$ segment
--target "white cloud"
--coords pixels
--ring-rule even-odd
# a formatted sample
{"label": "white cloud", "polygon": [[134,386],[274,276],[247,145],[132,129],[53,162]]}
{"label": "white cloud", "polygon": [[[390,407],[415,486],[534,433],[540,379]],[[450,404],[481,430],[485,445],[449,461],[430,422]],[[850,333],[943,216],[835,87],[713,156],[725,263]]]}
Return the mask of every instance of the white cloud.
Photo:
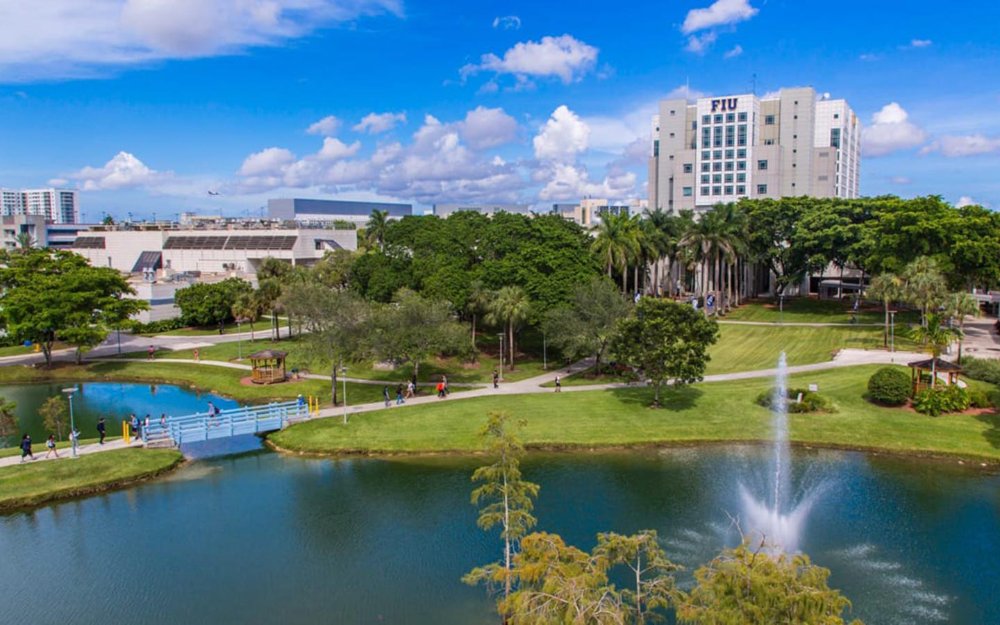
{"label": "white cloud", "polygon": [[750,5],[748,0],[717,0],[708,7],[693,9],[688,12],[681,28],[684,34],[690,34],[702,30],[725,25],[730,25],[748,20],[757,14],[758,10]]}
{"label": "white cloud", "polygon": [[859,60],[866,62],[871,62],[876,61],[881,59],[880,55],[873,53],[864,53],[859,56]]}
{"label": "white cloud", "polygon": [[463,78],[481,71],[490,71],[499,74],[511,74],[522,83],[527,81],[532,77],[557,77],[564,83],[569,83],[580,78],[594,68],[599,52],[597,48],[576,39],[570,35],[565,34],[557,37],[547,36],[537,42],[531,41],[517,43],[505,52],[502,58],[490,53],[482,55],[480,64],[468,64],[459,70]]}
{"label": "white cloud", "polygon": [[960,208],[968,206],[979,205],[972,197],[968,196],[961,196],[955,204],[955,208]]}
{"label": "white cloud", "polygon": [[367,132],[371,134],[379,134],[392,129],[398,124],[407,122],[405,113],[393,113],[389,112],[383,113],[376,113],[372,112],[362,118],[359,123],[351,128],[357,132]]}
{"label": "white cloud", "polygon": [[250,176],[274,175],[280,172],[282,168],[292,163],[295,159],[294,153],[284,148],[270,147],[250,155],[244,161],[239,171],[242,176]]}
{"label": "white cloud", "polygon": [[562,163],[556,163],[544,173],[548,176],[548,181],[539,193],[539,199],[546,201],[555,201],[578,200],[583,197],[597,197],[613,199],[617,199],[631,195],[635,193],[636,175],[631,172],[617,172],[609,174],[600,182],[591,182],[587,169],[573,165]]}
{"label": "white cloud", "polygon": [[931,46],[933,42],[928,39],[911,39],[910,46],[914,48],[923,48]]}
{"label": "white cloud", "polygon": [[306,131],[309,134],[329,137],[335,135],[341,126],[341,121],[333,115],[329,115],[315,122],[308,127]]}
{"label": "white cloud", "polygon": [[666,94],[666,99],[679,98],[685,99],[690,103],[692,103],[698,99],[707,96],[704,92],[692,88],[688,85],[680,85]]}
{"label": "white cloud", "polygon": [[492,23],[493,28],[507,30],[516,30],[521,28],[521,19],[515,15],[508,15],[510,16],[495,17]]}
{"label": "white cloud", "polygon": [[744,51],[741,45],[738,44],[728,51],[723,55],[725,59],[729,59],[737,57],[741,55]]}
{"label": "white cloud", "polygon": [[710,31],[699,35],[691,35],[688,40],[685,50],[697,54],[703,54],[714,44],[717,39],[717,33]]}
{"label": "white cloud", "polygon": [[361,147],[361,143],[356,141],[349,145],[345,144],[337,138],[329,137],[325,137],[322,147],[316,156],[322,160],[335,160],[350,157],[356,155]]}
{"label": "white cloud", "polygon": [[488,108],[481,106],[468,112],[464,120],[458,124],[460,135],[473,149],[480,150],[486,149],[507,143],[513,140],[517,136],[518,125],[515,119],[509,115],[501,108]]}
{"label": "white cloud", "polygon": [[882,156],[895,151],[917,147],[926,140],[927,135],[924,130],[909,121],[907,113],[896,101],[886,105],[872,116],[872,124],[864,128],[862,132],[862,148],[865,156]]}
{"label": "white cloud", "polygon": [[90,0],[47,0],[33,3],[8,0],[0,4],[0,21],[4,26],[4,37],[0,38],[0,81],[24,81],[95,76],[115,69],[158,60],[235,54],[252,47],[278,45],[285,41],[306,35],[319,28],[363,16],[388,13],[402,15],[400,0]]}
{"label": "white cloud", "polygon": [[912,183],[912,181],[909,177],[903,176],[894,176],[890,178],[890,182],[897,185],[908,185]]}
{"label": "white cloud", "polygon": [[955,135],[943,135],[919,151],[923,154],[938,152],[947,157],[959,157],[979,155],[1000,152],[1000,137],[987,137],[981,134],[959,136]]}
{"label": "white cloud", "polygon": [[125,151],[121,151],[101,167],[95,167],[87,166],[78,171],[68,175],[68,178],[78,181],[82,189],[87,191],[108,190],[147,186],[152,185],[163,180],[172,174],[154,171],[132,154]]}
{"label": "white cloud", "polygon": [[590,127],[565,105],[560,105],[552,114],[549,119],[532,141],[536,159],[560,162],[572,162],[578,154],[586,150],[588,146],[590,131]]}

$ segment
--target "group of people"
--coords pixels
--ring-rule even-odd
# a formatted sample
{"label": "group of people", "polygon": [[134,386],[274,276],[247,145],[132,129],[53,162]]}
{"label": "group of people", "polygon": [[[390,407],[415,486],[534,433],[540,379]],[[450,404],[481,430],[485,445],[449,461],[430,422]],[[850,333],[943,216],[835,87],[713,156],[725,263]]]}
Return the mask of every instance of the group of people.
{"label": "group of people", "polygon": [[[401,405],[406,403],[406,400],[416,396],[417,388],[416,378],[414,375],[405,386],[401,383],[397,384],[394,395],[395,399],[395,405]],[[450,392],[447,376],[443,374],[435,387],[436,393],[439,398],[445,398]],[[385,407],[390,407],[393,403],[393,394],[390,389],[389,385],[384,385],[382,394]]]}
{"label": "group of people", "polygon": [[[21,450],[21,457],[20,462],[23,463],[28,459],[35,460],[32,449],[33,443],[30,435],[25,433],[22,438],[19,446]],[[56,438],[54,434],[50,434],[45,444],[47,449],[44,459],[48,459],[49,457],[60,458],[57,448]],[[79,438],[79,430],[71,429],[69,436],[70,445],[75,445]]]}
{"label": "group of people", "polygon": [[[151,418],[148,413],[142,420],[133,412],[128,419],[131,438],[141,438],[144,431],[148,433],[151,423]],[[36,459],[32,451],[33,443],[30,435],[26,433],[22,437],[20,444],[22,463]],[[50,434],[45,443],[47,450],[44,459],[52,457],[60,459],[55,434]],[[100,417],[96,425],[96,430],[98,434],[98,445],[104,445],[107,434],[107,426],[105,417]],[[71,428],[68,439],[71,445],[75,445],[79,440],[80,431]],[[164,412],[160,417],[159,422],[160,428],[166,428],[167,422],[167,416]]]}

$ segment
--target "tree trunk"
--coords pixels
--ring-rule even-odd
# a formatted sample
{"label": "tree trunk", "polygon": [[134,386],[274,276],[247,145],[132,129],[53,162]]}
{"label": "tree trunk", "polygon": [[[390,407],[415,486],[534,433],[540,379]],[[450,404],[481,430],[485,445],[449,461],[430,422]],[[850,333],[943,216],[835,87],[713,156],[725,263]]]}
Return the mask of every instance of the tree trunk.
{"label": "tree trunk", "polygon": [[[511,320],[508,325],[509,343],[508,341],[509,348],[509,352],[510,370],[513,371],[515,366],[515,361],[514,357],[515,351],[514,332],[513,323]],[[623,274],[627,276],[627,273]]]}
{"label": "tree trunk", "polygon": [[884,324],[884,347],[888,347],[889,341],[889,305],[890,303],[888,299],[884,299],[884,309],[885,313]]}
{"label": "tree trunk", "polygon": [[476,316],[474,313],[472,316],[472,324],[471,341],[473,352],[475,352],[476,348]]}
{"label": "tree trunk", "polygon": [[338,367],[335,361],[333,361],[331,367],[331,372],[332,394],[331,392],[332,403],[335,407],[337,404],[337,385],[338,379],[337,377]]}
{"label": "tree trunk", "polygon": [[419,380],[419,364],[420,364],[419,360],[414,360],[413,364],[414,368],[413,371],[413,375],[415,379]]}
{"label": "tree trunk", "polygon": [[52,343],[43,341],[41,344],[41,348],[43,353],[47,369],[51,369],[52,361]]}
{"label": "tree trunk", "polygon": [[255,338],[254,331],[254,323],[252,319],[251,319],[250,323],[249,323],[251,331],[251,343],[254,342]]}
{"label": "tree trunk", "polygon": [[641,555],[637,555],[635,572],[636,592],[636,608],[637,612],[636,617],[636,621],[637,625],[643,625],[644,621],[641,607],[642,603],[641,588]]}
{"label": "tree trunk", "polygon": [[655,409],[660,407],[660,383],[656,382],[654,385],[654,405]]}
{"label": "tree trunk", "polygon": [[627,266],[626,264],[622,269],[622,292],[627,294],[627,279],[628,275]]}
{"label": "tree trunk", "polygon": [[81,366],[82,362],[82,347],[78,346],[75,353],[76,359],[76,364]]}

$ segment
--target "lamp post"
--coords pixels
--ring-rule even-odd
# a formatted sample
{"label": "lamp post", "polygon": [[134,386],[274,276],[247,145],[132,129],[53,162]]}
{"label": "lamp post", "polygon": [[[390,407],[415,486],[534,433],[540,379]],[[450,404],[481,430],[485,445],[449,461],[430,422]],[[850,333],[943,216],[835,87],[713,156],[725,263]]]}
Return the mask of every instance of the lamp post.
{"label": "lamp post", "polygon": [[242,343],[241,326],[242,318],[237,317],[236,321],[238,328],[238,360],[242,361]]}
{"label": "lamp post", "polygon": [[347,366],[341,366],[341,370],[343,386],[343,424],[347,425],[348,421],[348,410],[346,380],[347,370]]}
{"label": "lamp post", "polygon": [[779,296],[779,323],[783,323],[783,302],[785,296],[783,292]]}
{"label": "lamp post", "polygon": [[498,334],[500,341],[500,358],[499,377],[499,381],[503,382],[504,358],[504,353],[503,349],[504,345],[504,336],[503,332]]}
{"label": "lamp post", "polygon": [[894,345],[894,317],[897,311],[895,310],[889,310],[890,318],[890,350],[893,354],[895,350]]}
{"label": "lamp post", "polygon": [[77,458],[77,439],[75,425],[73,406],[73,395],[77,390],[76,386],[62,389],[62,392],[67,394],[68,397],[71,426],[70,436],[71,440],[71,453],[73,458]]}

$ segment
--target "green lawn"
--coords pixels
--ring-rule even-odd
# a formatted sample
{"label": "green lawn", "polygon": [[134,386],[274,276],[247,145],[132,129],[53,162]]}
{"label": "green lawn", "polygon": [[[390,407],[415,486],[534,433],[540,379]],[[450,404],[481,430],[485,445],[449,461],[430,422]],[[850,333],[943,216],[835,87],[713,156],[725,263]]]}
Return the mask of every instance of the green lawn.
{"label": "green lawn", "polygon": [[[593,447],[664,444],[712,441],[750,441],[770,438],[771,413],[753,403],[755,396],[770,385],[769,380],[748,380],[735,382],[700,384],[667,393],[666,408],[658,410],[648,408],[653,392],[641,388],[485,397],[415,406],[355,415],[347,427],[332,418],[299,424],[269,437],[279,448],[310,453],[361,453],[470,452],[480,449],[477,433],[490,410],[504,410],[528,423],[522,437],[529,447]],[[1000,419],[995,415],[976,416],[952,415],[932,418],[903,409],[882,408],[869,403],[862,397],[867,379],[879,367],[869,366],[792,376],[793,385],[814,384],[838,406],[835,414],[794,415],[791,419],[791,438],[800,443],[888,450],[898,452],[955,455],[1000,461]]]}
{"label": "green lawn", "polygon": [[91,454],[74,459],[65,459],[33,462],[0,468],[0,510],[32,506],[58,499],[104,490],[161,473],[177,465],[184,458],[178,451],[166,449],[147,450],[135,448]]}
{"label": "green lawn", "polygon": [[[802,297],[786,299],[783,306],[783,312],[779,311],[779,303],[775,300],[765,300],[749,302],[733,310],[723,318],[727,320],[733,320],[776,323],[780,321],[788,323],[835,323],[850,324],[851,316],[852,300],[823,300]],[[856,316],[858,323],[884,324],[884,311],[880,308],[863,307]],[[912,311],[903,311],[896,314],[896,324],[919,323],[919,313]]]}
{"label": "green lawn", "polygon": [[[7,444],[12,445],[11,447],[0,448],[0,458],[18,455],[20,455],[20,448],[18,447],[20,440],[18,435],[7,438]],[[45,444],[46,440],[33,440],[33,452],[37,457],[40,452],[43,456],[47,451]],[[65,450],[66,453],[70,453],[70,442],[66,440],[57,442],[56,448],[61,454]],[[80,447],[87,445],[98,443],[99,438],[90,438],[88,439],[80,439],[79,444]],[[122,438],[119,436],[107,436],[105,439],[106,442]]]}
{"label": "green lawn", "polygon": [[[196,336],[219,335],[218,326],[194,327],[188,327],[152,334],[147,334],[144,336],[153,336],[157,335],[166,336]],[[271,336],[271,324],[270,319],[263,319],[254,323],[254,331],[264,338]],[[237,332],[251,332],[250,325],[246,323],[241,324],[231,323],[223,326],[224,334],[231,334]],[[279,323],[282,324],[282,332],[287,331],[287,319],[283,317],[279,317]]]}
{"label": "green lawn", "polygon": [[[15,356],[30,354],[35,353],[35,349],[34,345],[27,347],[20,345],[12,345],[10,346],[0,347],[0,357]],[[60,342],[53,343],[53,351],[64,349],[69,346]]]}

